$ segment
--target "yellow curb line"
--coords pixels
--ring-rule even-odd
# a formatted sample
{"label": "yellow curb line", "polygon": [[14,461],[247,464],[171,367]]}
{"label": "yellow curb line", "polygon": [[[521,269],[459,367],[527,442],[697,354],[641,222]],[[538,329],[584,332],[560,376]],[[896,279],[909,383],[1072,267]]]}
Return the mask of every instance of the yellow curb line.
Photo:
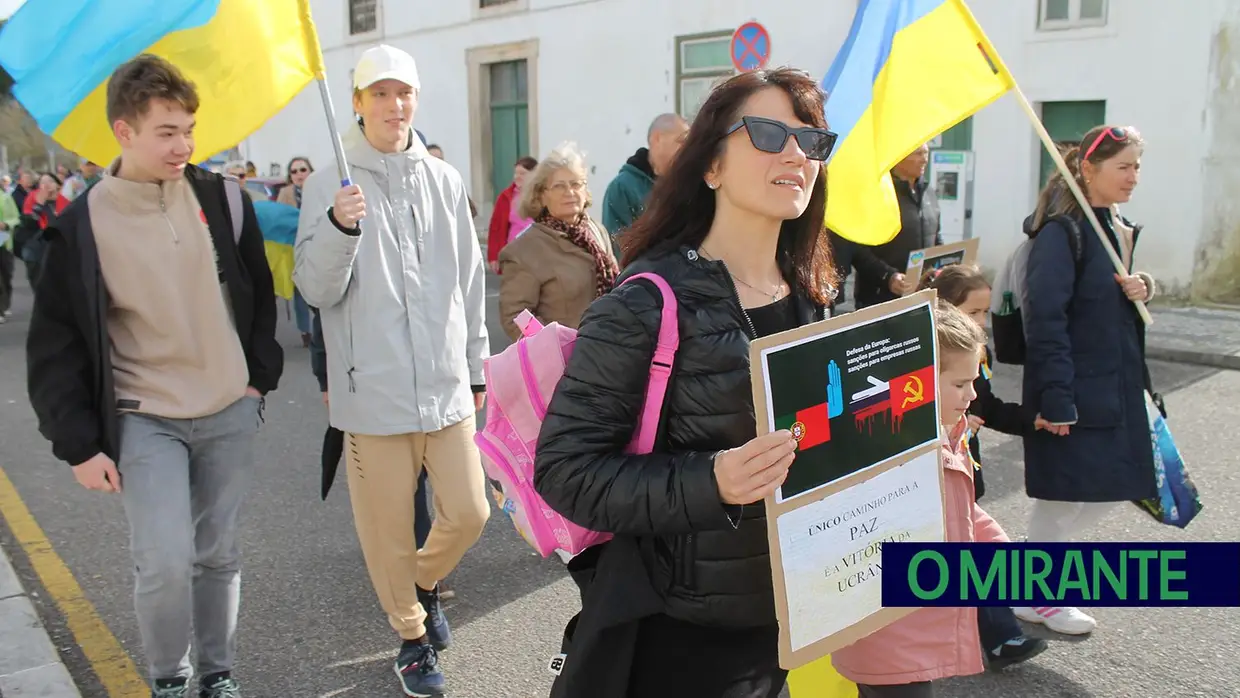
{"label": "yellow curb line", "polygon": [[3,469],[0,467],[0,512],[28,557],[45,590],[59,608],[80,648],[111,698],[140,698],[149,695],[149,687],[141,678],[133,661],[100,617],[71,572],[56,552]]}

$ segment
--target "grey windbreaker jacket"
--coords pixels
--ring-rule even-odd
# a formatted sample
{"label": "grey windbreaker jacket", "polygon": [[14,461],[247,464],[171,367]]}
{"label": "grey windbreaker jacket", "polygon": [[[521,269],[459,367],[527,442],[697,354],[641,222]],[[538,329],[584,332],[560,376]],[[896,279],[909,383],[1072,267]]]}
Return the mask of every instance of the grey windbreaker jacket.
{"label": "grey windbreaker jacket", "polygon": [[371,435],[432,432],[452,425],[475,413],[471,385],[483,385],[483,362],[489,354],[485,314],[485,273],[462,178],[452,166],[430,155],[418,138],[403,153],[383,154],[372,147],[355,124],[342,136],[353,182],[359,185],[367,202],[367,215],[360,223],[360,236],[342,232],[327,215],[340,185],[335,164],[316,171],[305,183],[295,253],[294,281],[309,305],[319,308],[326,351],[331,425],[346,432]]}

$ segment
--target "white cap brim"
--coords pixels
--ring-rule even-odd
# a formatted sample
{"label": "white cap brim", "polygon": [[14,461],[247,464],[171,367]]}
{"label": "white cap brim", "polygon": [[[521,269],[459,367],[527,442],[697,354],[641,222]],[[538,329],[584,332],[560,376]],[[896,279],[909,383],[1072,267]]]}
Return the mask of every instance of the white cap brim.
{"label": "white cap brim", "polygon": [[421,88],[417,76],[411,76],[401,71],[388,71],[379,74],[373,77],[364,84],[358,83],[354,84],[356,89],[365,89],[374,84],[383,80],[392,79],[407,85],[416,90]]}

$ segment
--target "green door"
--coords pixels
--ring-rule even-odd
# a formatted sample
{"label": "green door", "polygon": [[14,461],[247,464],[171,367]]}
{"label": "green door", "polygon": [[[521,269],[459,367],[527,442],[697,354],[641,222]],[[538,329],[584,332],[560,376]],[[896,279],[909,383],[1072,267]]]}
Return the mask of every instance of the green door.
{"label": "green door", "polygon": [[513,168],[518,158],[527,155],[529,149],[528,116],[527,61],[521,60],[490,64],[491,167],[492,199],[511,183]]}
{"label": "green door", "polygon": [[[1079,144],[1085,133],[1095,126],[1105,123],[1106,104],[1105,100],[1095,101],[1046,102],[1042,106],[1042,121],[1052,139],[1062,147]],[[1053,160],[1043,147],[1041,151],[1041,162],[1039,180],[1039,188],[1043,186],[1055,168]]]}
{"label": "green door", "polygon": [[935,149],[954,150],[972,150],[972,117],[970,116],[941,134],[941,144]]}

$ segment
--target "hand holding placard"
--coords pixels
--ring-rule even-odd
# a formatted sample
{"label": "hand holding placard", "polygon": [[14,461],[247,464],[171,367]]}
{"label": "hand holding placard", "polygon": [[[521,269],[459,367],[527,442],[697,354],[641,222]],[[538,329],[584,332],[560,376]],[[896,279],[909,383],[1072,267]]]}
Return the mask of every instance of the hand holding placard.
{"label": "hand holding placard", "polygon": [[724,504],[741,505],[751,504],[773,494],[783,483],[795,456],[797,444],[789,430],[779,430],[751,440],[741,447],[720,452],[714,458],[714,470],[720,499]]}

